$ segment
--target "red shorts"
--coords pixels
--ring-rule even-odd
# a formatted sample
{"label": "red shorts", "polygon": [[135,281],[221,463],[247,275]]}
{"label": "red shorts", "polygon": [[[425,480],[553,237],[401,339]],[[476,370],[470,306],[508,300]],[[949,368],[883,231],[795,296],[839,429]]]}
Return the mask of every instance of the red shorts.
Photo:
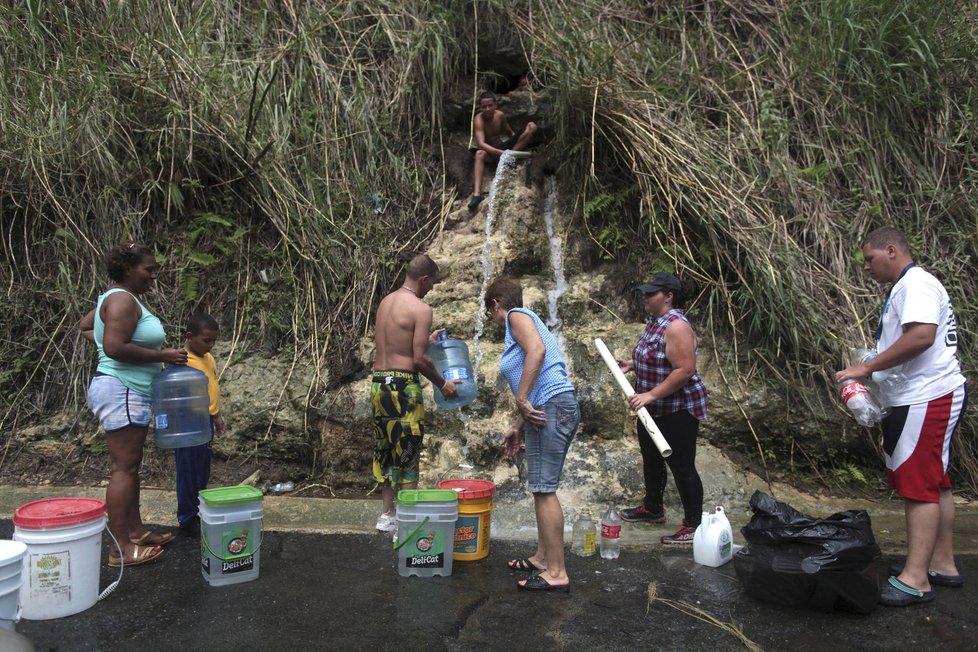
{"label": "red shorts", "polygon": [[948,471],[951,438],[967,401],[965,385],[945,395],[926,403],[894,407],[889,415],[882,422],[886,470],[889,487],[906,499],[922,502],[939,503],[941,491],[951,489]]}

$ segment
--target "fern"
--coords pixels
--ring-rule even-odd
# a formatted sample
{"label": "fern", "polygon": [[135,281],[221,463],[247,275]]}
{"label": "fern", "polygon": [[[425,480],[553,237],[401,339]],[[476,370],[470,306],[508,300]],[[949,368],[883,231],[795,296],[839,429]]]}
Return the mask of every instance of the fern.
{"label": "fern", "polygon": [[179,289],[181,294],[186,302],[192,302],[199,296],[199,277],[195,272],[185,269],[180,273],[179,282]]}

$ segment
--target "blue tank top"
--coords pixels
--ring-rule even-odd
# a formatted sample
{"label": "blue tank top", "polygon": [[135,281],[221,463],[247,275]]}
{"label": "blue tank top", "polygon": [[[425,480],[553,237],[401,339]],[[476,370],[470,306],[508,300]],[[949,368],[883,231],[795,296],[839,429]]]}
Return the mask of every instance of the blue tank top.
{"label": "blue tank top", "polygon": [[144,307],[135,296],[120,288],[114,288],[99,296],[95,313],[94,336],[98,352],[98,372],[117,378],[127,387],[148,397],[151,393],[152,381],[162,368],[162,362],[130,363],[115,360],[106,354],[103,347],[104,323],[100,316],[100,310],[105,298],[111,294],[118,292],[126,292],[133,297],[140,309],[140,315],[131,338],[131,343],[146,348],[160,350],[165,339],[165,332],[161,321]]}
{"label": "blue tank top", "polygon": [[530,316],[545,346],[545,357],[538,377],[528,396],[529,403],[535,407],[541,406],[552,397],[565,392],[574,391],[567,372],[566,364],[555,338],[536,314],[528,309],[515,308],[507,312],[504,351],[500,360],[500,371],[506,378],[514,395],[518,393],[526,354],[511,333],[509,315],[513,312],[520,312]]}

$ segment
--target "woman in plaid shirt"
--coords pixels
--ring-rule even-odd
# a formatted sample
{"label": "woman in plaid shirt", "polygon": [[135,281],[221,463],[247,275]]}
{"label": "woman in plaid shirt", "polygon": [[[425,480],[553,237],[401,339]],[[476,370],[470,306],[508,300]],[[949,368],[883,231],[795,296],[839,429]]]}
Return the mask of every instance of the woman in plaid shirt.
{"label": "woman in plaid shirt", "polygon": [[672,455],[666,459],[658,451],[640,420],[636,423],[643,460],[645,499],[638,507],[622,510],[622,520],[636,522],[665,523],[663,500],[666,483],[666,462],[672,472],[684,509],[684,520],[676,533],[660,538],[662,544],[674,545],[691,544],[702,515],[703,486],[695,465],[696,440],[700,421],[706,418],[707,389],[696,371],[696,335],[678,305],[682,297],[682,287],[679,279],[669,273],[659,272],[647,283],[637,286],[644,296],[643,305],[650,318],[645,331],[634,348],[631,361],[618,360],[618,364],[623,371],[636,373],[636,393],[627,400],[633,409],[646,408],[672,449]]}

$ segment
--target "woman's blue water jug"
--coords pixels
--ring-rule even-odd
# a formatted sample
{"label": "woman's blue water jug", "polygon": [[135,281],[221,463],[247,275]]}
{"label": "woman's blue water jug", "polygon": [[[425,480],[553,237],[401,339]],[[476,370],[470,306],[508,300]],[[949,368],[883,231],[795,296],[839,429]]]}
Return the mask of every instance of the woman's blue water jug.
{"label": "woman's blue water jug", "polygon": [[155,426],[155,442],[158,447],[167,449],[194,446],[209,442],[212,437],[211,420],[209,410],[208,377],[202,372],[189,366],[179,365],[169,365],[166,369],[156,376],[152,384],[152,408]]}
{"label": "woman's blue water jug", "polygon": [[460,340],[449,338],[446,331],[442,331],[439,335],[439,340],[428,345],[427,354],[432,361],[437,370],[445,380],[458,380],[463,381],[456,385],[458,392],[457,398],[451,401],[446,400],[438,388],[434,388],[434,394],[436,402],[442,408],[459,408],[470,403],[477,397],[477,387],[475,377],[470,362],[468,350],[466,344]]}

